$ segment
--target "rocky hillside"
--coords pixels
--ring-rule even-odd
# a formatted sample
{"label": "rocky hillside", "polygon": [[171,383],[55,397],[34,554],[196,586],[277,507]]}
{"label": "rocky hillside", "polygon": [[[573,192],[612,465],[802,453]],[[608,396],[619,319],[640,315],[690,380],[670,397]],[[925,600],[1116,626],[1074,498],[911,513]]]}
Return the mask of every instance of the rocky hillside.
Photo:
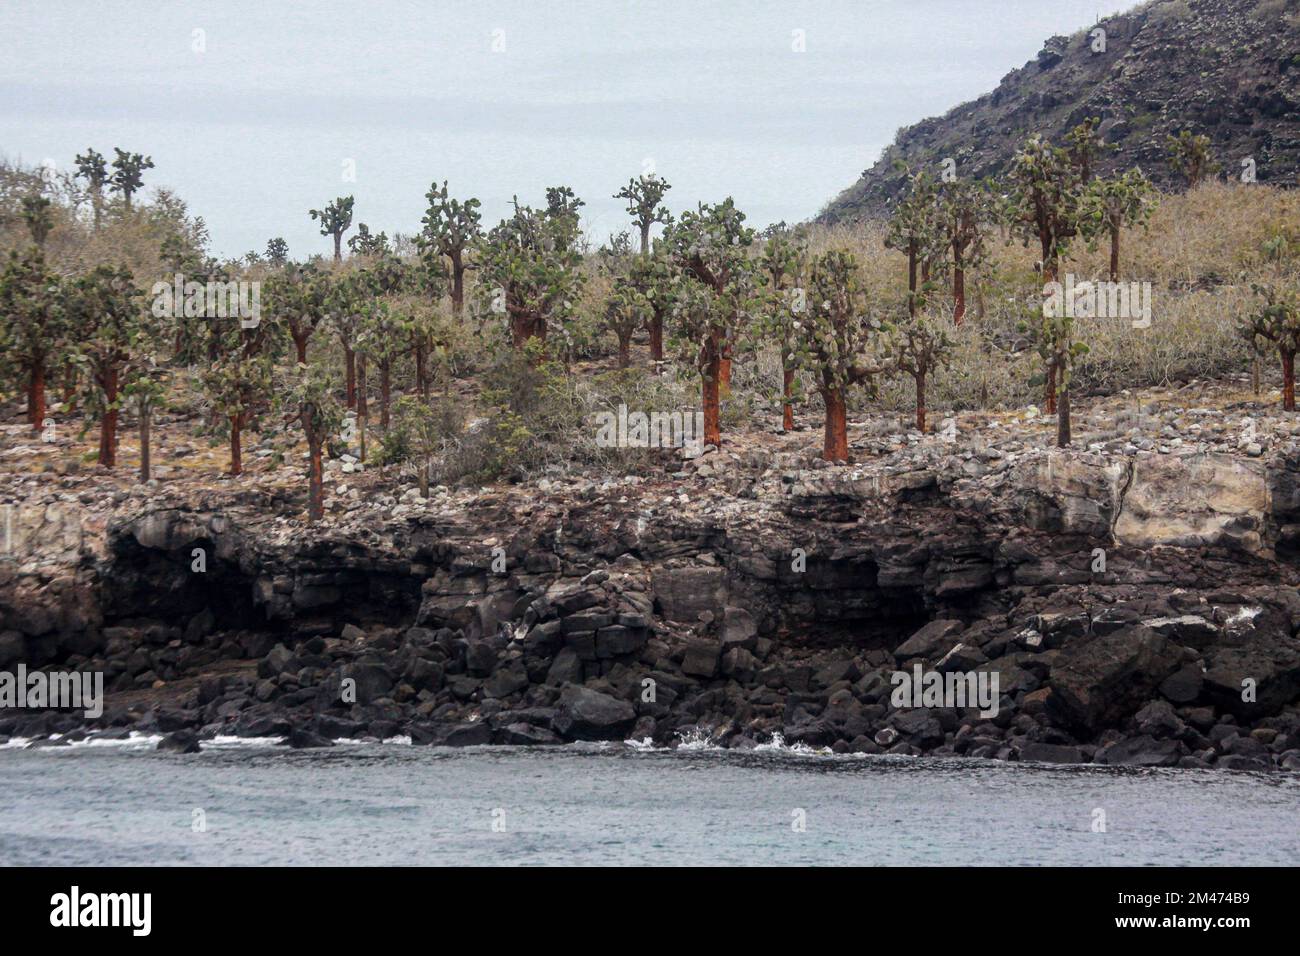
{"label": "rocky hillside", "polygon": [[[964,175],[976,177],[999,175],[1027,134],[1040,133],[1059,143],[1066,132],[1087,117],[1100,117],[1106,140],[1118,147],[1102,164],[1101,172],[1138,165],[1162,187],[1173,184],[1165,159],[1165,137],[1186,128],[1209,136],[1225,175],[1239,175],[1242,158],[1254,157],[1258,182],[1295,185],[1300,167],[1300,0],[1156,0],[1124,14],[1107,18],[1070,36],[1051,37],[1034,60],[1007,75],[993,92],[902,130],[877,163],[822,211],[819,220],[829,223],[883,215],[900,194],[904,177],[894,167],[898,159],[916,167],[954,157]],[[1097,26],[1105,31],[1105,51],[1094,50]]]}

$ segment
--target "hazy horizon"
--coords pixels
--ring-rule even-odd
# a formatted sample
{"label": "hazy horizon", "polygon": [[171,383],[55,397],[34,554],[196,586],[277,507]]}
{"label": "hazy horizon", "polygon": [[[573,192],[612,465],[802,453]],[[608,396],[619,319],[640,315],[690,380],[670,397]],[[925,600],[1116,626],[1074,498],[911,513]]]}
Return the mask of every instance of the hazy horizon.
{"label": "hazy horizon", "polygon": [[354,221],[391,234],[418,232],[430,182],[448,179],[453,196],[481,198],[485,226],[506,214],[512,196],[539,205],[547,185],[569,184],[584,201],[584,224],[597,241],[630,225],[615,190],[650,166],[673,185],[666,202],[674,212],[731,195],[754,225],[809,218],[872,164],[899,129],[992,90],[1006,73],[1032,59],[1049,35],[1074,32],[1128,4],[1095,0],[1004,0],[998,20],[962,0],[723,4],[622,2],[428,4],[391,0],[362,5],[335,0],[313,4],[112,2],[98,4],[21,0],[0,11],[8,53],[1,72],[0,155],[34,165],[49,161],[66,170],[89,145],[110,156],[114,145],[153,156],[145,191],[165,185],[209,225],[212,252],[225,258],[263,250],[269,237],[284,236],[295,259],[332,248],[307,213],[339,195],[356,195]]}

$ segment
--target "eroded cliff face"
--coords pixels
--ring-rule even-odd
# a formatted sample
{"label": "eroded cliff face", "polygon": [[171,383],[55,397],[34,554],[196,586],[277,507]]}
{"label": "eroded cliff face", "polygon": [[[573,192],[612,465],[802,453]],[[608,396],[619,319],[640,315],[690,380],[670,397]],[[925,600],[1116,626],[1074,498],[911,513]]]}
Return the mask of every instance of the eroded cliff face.
{"label": "eroded cliff face", "polygon": [[[301,746],[346,736],[407,734],[423,743],[540,743],[635,736],[665,742],[693,730],[735,747],[774,736],[838,750],[957,753],[1039,760],[1300,769],[1300,604],[1292,555],[1298,462],[1283,451],[1266,460],[1217,452],[1135,458],[1098,451],[955,451],[936,442],[903,459],[850,469],[793,467],[789,460],[709,454],[688,467],[710,470],[710,480],[692,486],[631,480],[536,486],[350,511],[329,526],[307,530],[234,497],[196,503],[159,497],[140,509],[128,502],[82,526],[78,547],[46,530],[46,511],[25,507],[33,550],[0,576],[0,667],[18,661],[104,670],[114,694],[105,722],[179,732],[289,735]],[[891,704],[891,674],[917,666],[947,672],[998,674],[1001,700],[994,718],[970,708],[899,709]],[[73,717],[5,719],[0,734],[65,731]]]}

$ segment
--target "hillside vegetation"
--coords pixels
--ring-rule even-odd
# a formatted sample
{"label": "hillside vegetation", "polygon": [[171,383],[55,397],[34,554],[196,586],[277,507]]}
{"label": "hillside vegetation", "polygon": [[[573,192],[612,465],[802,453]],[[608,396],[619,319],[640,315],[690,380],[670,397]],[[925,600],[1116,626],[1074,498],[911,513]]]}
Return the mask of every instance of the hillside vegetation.
{"label": "hillside vegetation", "polygon": [[[1069,398],[1253,372],[1255,392],[1281,377],[1283,408],[1294,407],[1294,356],[1300,336],[1296,273],[1300,242],[1300,195],[1263,183],[1222,182],[1208,173],[1214,157],[1200,138],[1170,144],[1171,164],[1197,167],[1185,192],[1160,194],[1137,172],[1096,175],[1107,151],[1095,128],[1084,122],[1061,145],[1030,136],[1004,180],[978,181],[911,174],[909,199],[890,220],[752,229],[730,199],[671,213],[668,182],[643,176],[622,188],[633,228],[598,245],[581,232],[581,200],[563,186],[488,229],[475,200],[432,186],[420,235],[391,237],[353,221],[353,197],[340,197],[315,211],[327,252],[293,260],[281,239],[236,261],[210,257],[203,223],[165,190],[135,201],[8,165],[0,178],[0,246],[9,253],[0,281],[3,386],[36,437],[61,428],[99,431],[99,448],[84,460],[106,470],[118,467],[119,426],[133,430],[140,480],[150,481],[150,429],[184,427],[193,437],[228,447],[228,474],[242,474],[246,444],[274,465],[301,456],[318,517],[324,465],[343,456],[347,469],[397,465],[419,485],[515,480],[575,470],[616,475],[638,471],[663,453],[645,442],[599,442],[598,415],[618,412],[702,415],[696,446],[718,446],[748,432],[819,427],[826,461],[850,460],[847,423],[866,408],[896,410],[899,432],[925,432],[951,411],[1038,407],[1059,417],[1058,444],[1071,443]],[[1147,317],[1049,313],[1043,294],[1058,279],[1068,287],[1112,278],[1141,289]],[[1052,196],[1050,223],[1034,212],[1045,193]],[[214,303],[211,288],[236,290],[244,296]],[[241,314],[251,290],[261,299],[259,314]]]}

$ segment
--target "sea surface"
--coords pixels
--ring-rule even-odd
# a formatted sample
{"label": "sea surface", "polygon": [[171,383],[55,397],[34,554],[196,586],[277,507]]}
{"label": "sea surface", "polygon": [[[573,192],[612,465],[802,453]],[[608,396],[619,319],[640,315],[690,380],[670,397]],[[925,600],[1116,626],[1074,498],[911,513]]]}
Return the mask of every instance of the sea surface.
{"label": "sea surface", "polygon": [[833,756],[777,745],[750,752],[722,751],[699,740],[669,751],[622,743],[544,748],[434,748],[390,742],[350,743],[323,750],[291,751],[270,741],[220,741],[194,756],[155,752],[156,737],[29,750],[16,740],[0,749],[0,865],[372,865],[805,864],[888,865],[1294,865],[1300,862],[1300,779],[1298,775],[1040,766],[959,759]]}

